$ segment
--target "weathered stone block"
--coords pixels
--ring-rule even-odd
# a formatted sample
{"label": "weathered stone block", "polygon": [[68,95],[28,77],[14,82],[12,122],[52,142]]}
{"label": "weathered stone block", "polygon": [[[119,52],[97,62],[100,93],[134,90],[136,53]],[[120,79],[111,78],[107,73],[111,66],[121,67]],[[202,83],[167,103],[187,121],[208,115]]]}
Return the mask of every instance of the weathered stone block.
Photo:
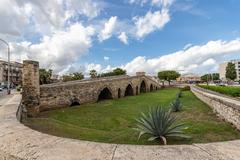
{"label": "weathered stone block", "polygon": [[39,63],[35,61],[28,60],[24,60],[26,61],[23,61],[23,79],[22,83],[23,87],[22,98],[22,102],[27,111],[27,115],[30,116],[35,116],[39,113],[40,97],[39,77]]}

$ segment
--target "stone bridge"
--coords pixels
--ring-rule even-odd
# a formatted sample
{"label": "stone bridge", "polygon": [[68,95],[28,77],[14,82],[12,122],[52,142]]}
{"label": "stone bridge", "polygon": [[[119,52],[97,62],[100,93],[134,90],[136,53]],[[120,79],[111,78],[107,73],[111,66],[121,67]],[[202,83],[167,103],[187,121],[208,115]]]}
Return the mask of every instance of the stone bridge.
{"label": "stone bridge", "polygon": [[23,61],[23,103],[27,110],[28,116],[33,116],[38,113],[42,111],[59,108],[66,107],[88,103],[97,102],[106,99],[114,99],[137,95],[141,93],[154,91],[161,88],[161,84],[155,79],[153,77],[147,76],[143,72],[139,72],[134,76],[117,76],[84,80],[65,82],[43,85],[39,85],[39,71],[38,62],[32,61]]}

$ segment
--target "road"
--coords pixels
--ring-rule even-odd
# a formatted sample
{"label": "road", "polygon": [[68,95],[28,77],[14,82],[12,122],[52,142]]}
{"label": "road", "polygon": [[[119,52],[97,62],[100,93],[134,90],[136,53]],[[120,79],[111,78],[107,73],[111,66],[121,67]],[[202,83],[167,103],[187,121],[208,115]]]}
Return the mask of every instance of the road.
{"label": "road", "polygon": [[0,91],[0,97],[7,94],[7,90],[5,89],[2,91]]}
{"label": "road", "polygon": [[11,90],[11,93],[13,94],[8,95],[7,94],[7,90],[2,90],[4,91],[0,91],[0,107],[4,104],[11,98],[12,98],[13,95],[16,91],[15,90]]}

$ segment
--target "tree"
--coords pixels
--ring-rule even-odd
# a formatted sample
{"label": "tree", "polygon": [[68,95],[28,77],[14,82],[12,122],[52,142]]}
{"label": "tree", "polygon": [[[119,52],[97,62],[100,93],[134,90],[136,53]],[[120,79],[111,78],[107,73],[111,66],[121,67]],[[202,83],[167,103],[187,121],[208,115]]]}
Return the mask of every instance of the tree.
{"label": "tree", "polygon": [[76,72],[72,74],[72,80],[80,80],[84,79],[84,75],[80,72]]}
{"label": "tree", "polygon": [[211,74],[206,74],[202,76],[201,75],[201,79],[203,82],[207,82],[212,80],[215,81],[219,80],[219,73],[213,73]]}
{"label": "tree", "polygon": [[126,70],[124,70],[120,68],[117,68],[113,70],[113,75],[126,75]]}
{"label": "tree", "polygon": [[213,73],[212,76],[213,81],[215,81],[220,80],[220,76],[219,73]]}
{"label": "tree", "polygon": [[204,82],[208,82],[209,78],[209,74],[204,74],[206,75],[201,76],[201,80]]}
{"label": "tree", "polygon": [[44,84],[48,84],[52,82],[51,78],[52,74],[52,70],[50,68],[48,71],[45,69],[39,69],[39,81],[41,85]]}
{"label": "tree", "polygon": [[100,75],[97,76],[99,77],[106,77],[113,76],[122,75],[126,75],[126,70],[124,70],[120,68],[117,68],[113,70],[113,71],[100,74]]}
{"label": "tree", "polygon": [[176,80],[176,78],[180,77],[180,74],[177,72],[173,70],[166,70],[168,71],[164,71],[158,72],[158,78],[162,80],[165,80],[169,82],[169,86],[171,81],[172,80]]}
{"label": "tree", "polygon": [[226,78],[230,80],[235,80],[237,77],[236,69],[235,68],[235,64],[230,62],[229,62],[226,68]]}
{"label": "tree", "polygon": [[63,74],[62,79],[63,82],[72,81],[72,76],[70,75],[64,75]]}
{"label": "tree", "polygon": [[92,78],[96,78],[97,76],[97,71],[95,70],[91,70],[89,74],[91,77]]}
{"label": "tree", "polygon": [[80,80],[84,79],[84,75],[80,72],[76,72],[68,75],[64,75],[62,76],[63,80],[63,82],[72,81],[76,80]]}

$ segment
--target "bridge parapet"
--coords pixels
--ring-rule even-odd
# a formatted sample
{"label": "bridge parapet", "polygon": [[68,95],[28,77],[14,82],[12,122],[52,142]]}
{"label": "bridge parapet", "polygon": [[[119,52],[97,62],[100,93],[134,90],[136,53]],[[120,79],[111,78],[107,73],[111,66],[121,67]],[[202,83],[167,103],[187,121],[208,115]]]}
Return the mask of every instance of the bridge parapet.
{"label": "bridge parapet", "polygon": [[143,92],[147,92],[156,90],[161,88],[161,86],[158,82],[144,74],[138,74],[135,76],[117,76],[76,81],[57,83],[50,84],[44,85],[39,86],[39,69],[38,62],[32,61],[24,61],[23,74],[23,102],[26,107],[29,116],[34,116],[38,113],[42,111],[60,108],[87,103],[97,102],[104,99],[115,99],[124,97],[129,96],[137,95]]}

